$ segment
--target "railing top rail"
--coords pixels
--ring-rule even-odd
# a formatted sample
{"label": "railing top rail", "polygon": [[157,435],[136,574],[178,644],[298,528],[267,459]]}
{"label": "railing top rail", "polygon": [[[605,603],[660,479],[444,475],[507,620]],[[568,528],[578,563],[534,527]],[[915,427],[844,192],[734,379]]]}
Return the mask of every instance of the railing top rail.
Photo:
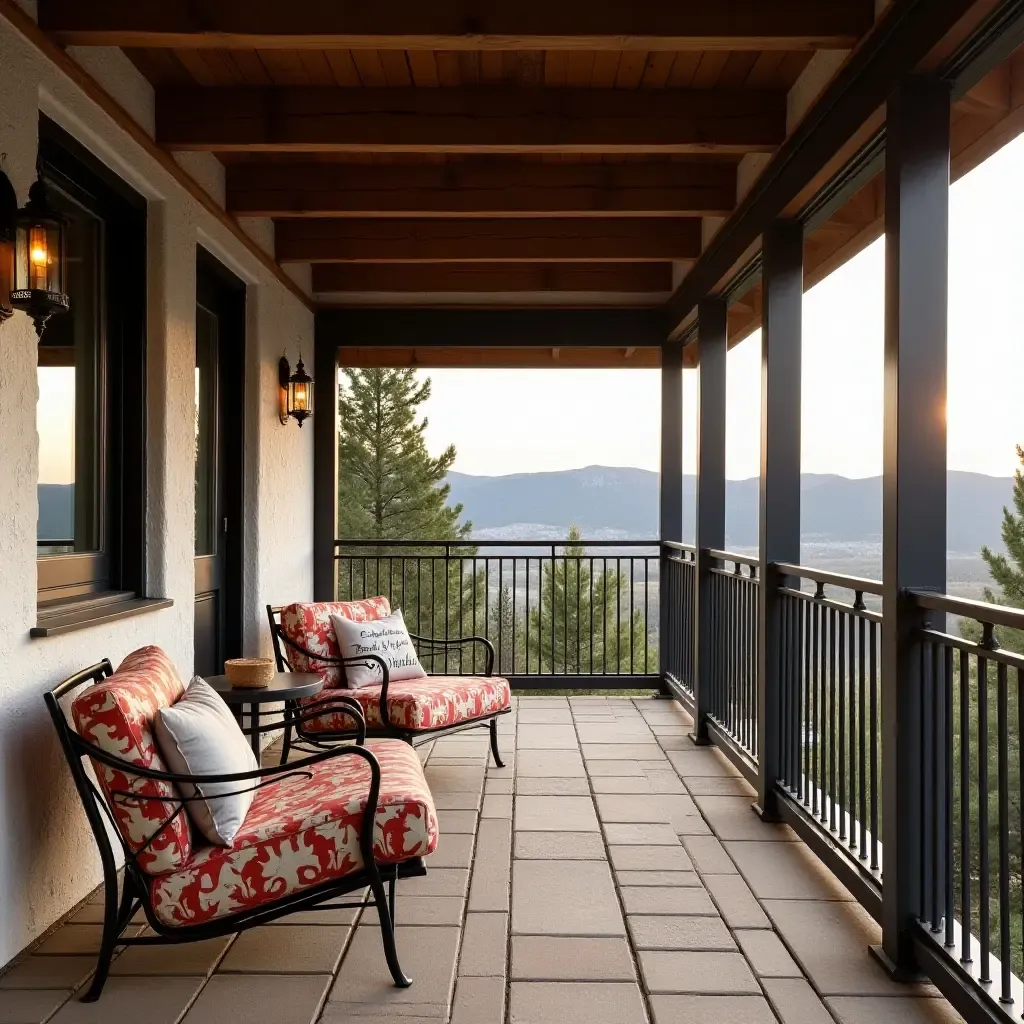
{"label": "railing top rail", "polygon": [[675,551],[680,551],[690,553],[695,553],[696,549],[694,545],[675,541],[666,541],[661,541],[661,546]]}
{"label": "railing top rail", "polygon": [[826,585],[830,585],[858,592],[881,596],[883,591],[881,581],[865,578],[844,575],[791,563],[773,563],[774,570],[781,575],[786,576],[797,577]]}
{"label": "railing top rail", "polygon": [[658,540],[641,539],[635,540],[597,540],[583,539],[570,541],[565,539],[557,540],[546,539],[524,540],[460,539],[454,540],[336,539],[334,545],[336,550],[346,548],[441,548],[452,549],[477,548],[563,548],[570,545],[586,547],[627,548],[658,548],[662,543]]}
{"label": "railing top rail", "polygon": [[954,614],[980,622],[1008,628],[1024,630],[1024,610],[963,598],[954,597],[929,591],[909,590],[908,594],[919,608]]}
{"label": "railing top rail", "polygon": [[738,563],[744,565],[755,567],[759,567],[759,558],[756,556],[747,556],[732,552],[716,549],[706,549],[706,554],[715,559],[721,561],[729,561]]}
{"label": "railing top rail", "polygon": [[789,587],[779,587],[778,593],[808,604],[831,609],[871,622],[882,623],[883,619],[881,612],[872,611],[861,605],[843,602],[830,597],[819,597],[814,594]]}
{"label": "railing top rail", "polygon": [[966,638],[927,628],[919,634],[925,639],[937,645],[950,648],[968,653],[993,664],[1002,664],[1020,671],[1024,671],[1024,657],[1008,649],[999,647],[989,648]]}

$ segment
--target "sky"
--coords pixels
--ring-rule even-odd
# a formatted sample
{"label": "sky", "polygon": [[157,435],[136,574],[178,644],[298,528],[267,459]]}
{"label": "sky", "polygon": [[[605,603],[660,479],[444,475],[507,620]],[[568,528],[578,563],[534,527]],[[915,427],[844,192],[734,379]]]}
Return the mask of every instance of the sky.
{"label": "sky", "polygon": [[[1024,135],[952,185],[950,203],[948,467],[1006,477],[1017,467],[1015,444],[1024,442],[1024,403],[1020,400],[1024,369],[1024,327],[1015,293],[1024,287],[1024,203],[1019,199],[1024,172]],[[660,397],[658,370],[487,370],[439,369],[429,371],[434,393],[423,409],[428,418],[427,444],[434,455],[454,441],[458,454],[455,470],[481,475],[565,469],[597,464],[658,469]],[[882,473],[882,447],[884,249],[881,238],[805,294],[802,390],[802,471],[864,478]],[[760,331],[730,350],[727,369],[727,475],[734,480],[759,474]],[[684,472],[695,472],[696,371],[684,372]]]}

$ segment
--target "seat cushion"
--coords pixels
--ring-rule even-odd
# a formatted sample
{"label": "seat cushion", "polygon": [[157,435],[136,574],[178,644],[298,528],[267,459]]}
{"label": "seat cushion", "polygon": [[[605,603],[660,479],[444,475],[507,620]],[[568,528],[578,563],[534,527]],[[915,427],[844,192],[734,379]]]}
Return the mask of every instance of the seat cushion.
{"label": "seat cushion", "polygon": [[[371,772],[366,759],[354,754],[344,754],[321,762],[294,775],[283,777],[257,791],[250,811],[230,847],[203,846],[180,871],[153,879],[150,898],[157,919],[169,927],[193,925],[277,902],[280,898],[350,875],[364,867],[359,842]],[[374,856],[379,863],[397,863],[433,852],[437,842],[438,826],[433,802],[416,751],[400,740],[383,739],[367,745],[381,764],[381,785],[374,825]]]}
{"label": "seat cushion", "polygon": [[[330,617],[335,615],[355,621],[372,621],[391,614],[390,603],[385,595],[358,601],[301,603],[291,604],[282,610],[280,619],[283,632],[288,639],[313,653],[340,660],[342,655]],[[316,672],[323,678],[325,688],[343,687],[345,682],[342,666],[327,664],[285,645],[284,656],[295,672]]]}
{"label": "seat cushion", "polygon": [[[169,771],[155,740],[153,721],[159,709],[172,705],[183,695],[185,687],[173,663],[159,647],[149,646],[129,654],[111,677],[82,691],[72,702],[72,715],[78,735],[104,751],[137,765],[159,771]],[[93,761],[93,766],[120,833],[128,848],[135,852],[141,869],[152,875],[175,871],[188,861],[194,850],[190,822],[180,807],[179,797],[172,784],[144,779]],[[159,799],[136,802],[112,795],[116,792],[130,792]],[[178,811],[166,829],[161,826]]]}
{"label": "seat cushion", "polygon": [[[510,703],[510,688],[507,680],[497,676],[429,676],[425,678],[389,683],[387,698],[389,725],[412,731],[440,728],[469,721],[504,710]],[[347,694],[360,702],[369,728],[382,726],[379,703],[381,687],[377,685],[350,690]],[[313,733],[352,730],[352,720],[347,716],[335,713],[312,719],[304,724],[304,730]],[[317,698],[311,698],[305,703],[304,712],[316,709]]]}

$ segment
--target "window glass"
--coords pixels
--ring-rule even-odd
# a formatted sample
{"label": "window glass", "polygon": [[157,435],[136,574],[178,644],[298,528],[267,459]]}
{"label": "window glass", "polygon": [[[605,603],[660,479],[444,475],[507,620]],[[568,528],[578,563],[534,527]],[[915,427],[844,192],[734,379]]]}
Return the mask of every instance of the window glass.
{"label": "window glass", "polygon": [[51,203],[66,219],[67,274],[65,287],[70,298],[70,312],[51,317],[39,345],[37,428],[39,443],[39,514],[37,530],[38,555],[51,555],[99,551],[101,547],[101,475],[100,445],[102,436],[101,353],[102,221],[71,197],[51,186],[48,193]]}

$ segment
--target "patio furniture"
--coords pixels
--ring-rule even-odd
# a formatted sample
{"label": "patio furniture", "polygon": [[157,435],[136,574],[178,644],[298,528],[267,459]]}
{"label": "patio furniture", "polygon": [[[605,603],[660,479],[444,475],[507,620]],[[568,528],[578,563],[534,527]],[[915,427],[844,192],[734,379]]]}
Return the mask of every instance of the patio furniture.
{"label": "patio furniture", "polygon": [[[422,661],[442,657],[446,668],[452,652],[469,647],[471,665],[482,654],[483,672],[460,675],[428,673],[427,677],[391,682],[384,660],[371,654],[344,659],[331,623],[331,614],[359,621],[372,621],[389,615],[392,607],[385,595],[357,601],[297,603],[282,607],[267,606],[273,646],[279,670],[316,671],[324,678],[324,694],[302,702],[303,708],[320,714],[303,714],[294,726],[299,739],[314,746],[351,738],[351,722],[342,714],[334,714],[329,703],[340,693],[358,702],[363,712],[368,735],[396,737],[414,746],[441,735],[481,727],[489,728],[491,752],[497,767],[505,767],[498,748],[497,719],[512,710],[509,681],[493,674],[495,651],[486,637],[430,638],[409,633]],[[381,671],[381,684],[345,690],[345,665],[375,662]]]}
{"label": "patio furniture", "polygon": [[[294,673],[278,672],[266,687],[250,688],[233,686],[226,675],[205,676],[205,680],[233,710],[238,718],[249,716],[250,725],[247,729],[239,722],[243,732],[249,736],[253,752],[260,757],[262,737],[268,730],[282,727],[282,723],[298,713],[298,700],[318,695],[323,687],[323,680],[318,673]],[[278,710],[264,711],[261,706],[268,704],[277,705],[284,703],[283,719],[276,725],[267,726],[262,720],[268,716],[282,715]],[[282,755],[282,764],[287,760],[287,749]]]}
{"label": "patio furniture", "polygon": [[[365,746],[365,723],[358,705],[341,694],[327,698],[332,716],[348,716],[356,742],[326,749],[292,763],[224,776],[181,775],[166,771],[151,728],[156,713],[179,700],[186,689],[166,653],[152,646],[128,655],[115,673],[107,659],[66,679],[43,695],[102,858],[105,903],[102,938],[95,975],[83,1001],[96,1000],[103,987],[116,946],[172,944],[224,935],[266,923],[296,910],[323,910],[360,904],[331,902],[336,898],[368,886],[378,913],[385,957],[396,986],[412,984],[400,969],[394,937],[395,878],[425,874],[423,859],[437,843],[437,817],[418,757],[408,745],[391,739]],[[230,847],[207,845],[188,818],[179,786],[234,782],[255,792],[253,803]],[[124,932],[140,907],[154,935],[131,936]],[[122,849],[125,865],[119,903],[117,866],[111,834]],[[71,702],[72,725],[60,702],[84,685]],[[85,758],[91,760],[96,782],[85,769]],[[301,728],[308,713],[300,711],[295,717]]]}

